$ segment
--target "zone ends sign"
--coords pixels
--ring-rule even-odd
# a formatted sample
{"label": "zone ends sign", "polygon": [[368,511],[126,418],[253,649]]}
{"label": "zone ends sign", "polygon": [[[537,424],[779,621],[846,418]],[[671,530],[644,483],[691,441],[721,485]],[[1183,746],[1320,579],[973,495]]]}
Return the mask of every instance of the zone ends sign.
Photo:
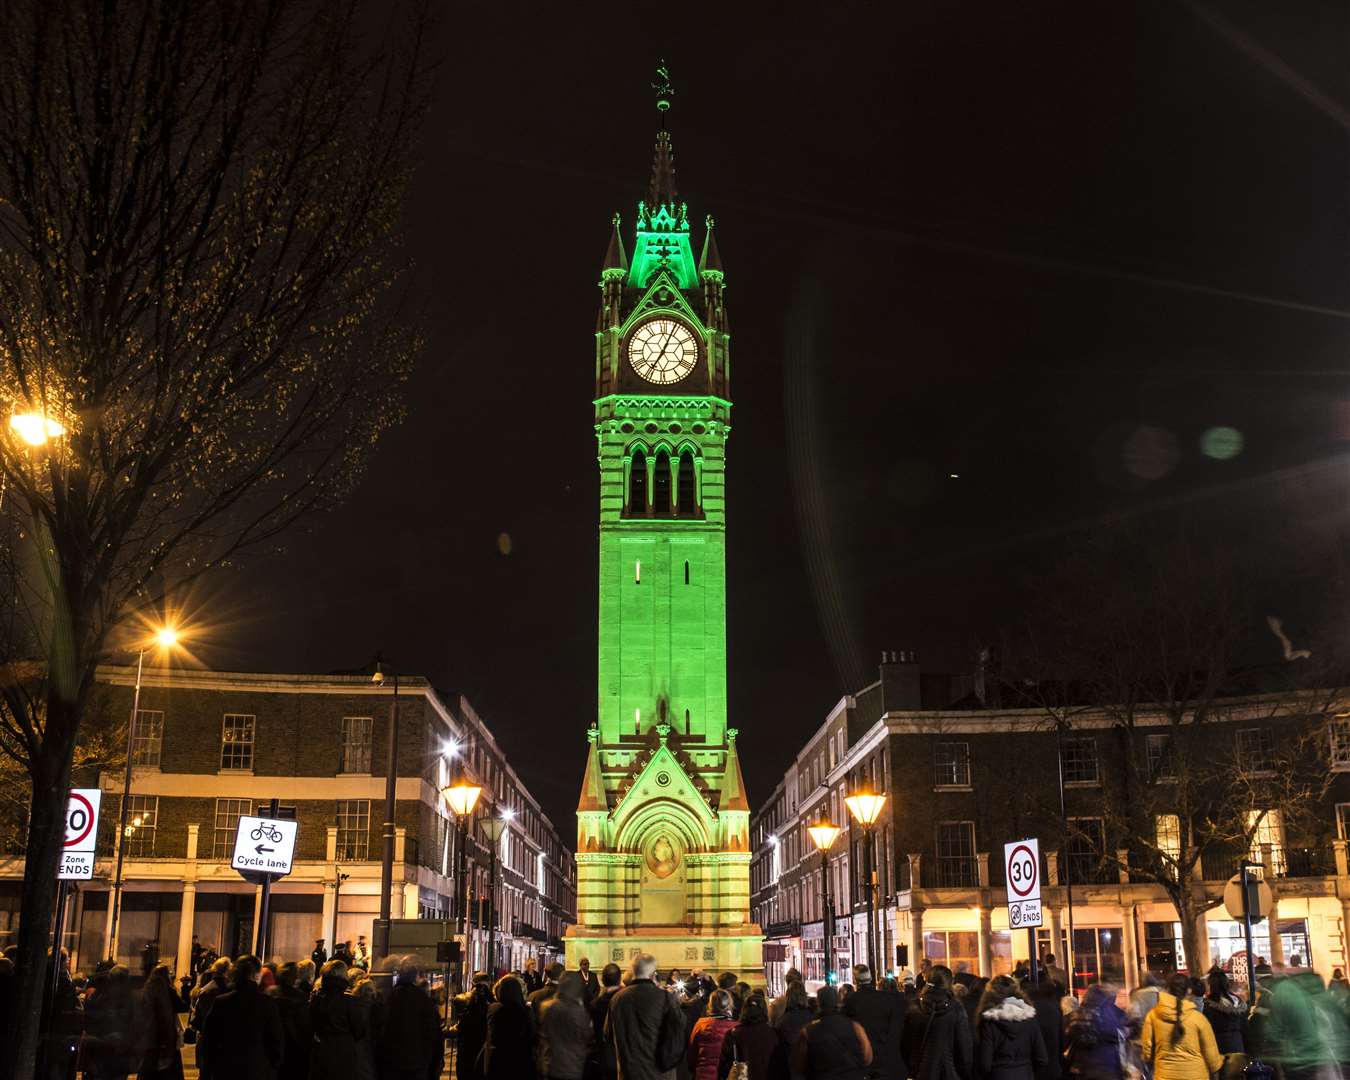
{"label": "zone ends sign", "polygon": [[1038,840],[1033,838],[1005,844],[1005,863],[1010,929],[1033,928],[1042,926],[1040,866]]}
{"label": "zone ends sign", "polygon": [[298,825],[294,820],[240,816],[238,823],[231,867],[236,870],[283,877],[291,872]]}
{"label": "zone ends sign", "polygon": [[97,828],[101,797],[101,789],[91,789],[73,789],[69,792],[65,823],[65,836],[58,876],[58,880],[92,880],[96,860]]}

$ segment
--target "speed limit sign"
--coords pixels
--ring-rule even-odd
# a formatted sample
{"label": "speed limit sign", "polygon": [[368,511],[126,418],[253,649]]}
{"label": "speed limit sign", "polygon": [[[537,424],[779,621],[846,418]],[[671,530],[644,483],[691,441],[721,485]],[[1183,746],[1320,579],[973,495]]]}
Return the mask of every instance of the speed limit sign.
{"label": "speed limit sign", "polygon": [[1038,840],[1033,838],[1005,844],[1005,864],[1010,928],[1032,928],[1042,926],[1040,866]]}
{"label": "speed limit sign", "polygon": [[98,831],[97,827],[101,796],[100,789],[72,789],[69,793],[66,812],[65,835],[61,862],[58,872],[58,879],[89,879],[93,877]]}

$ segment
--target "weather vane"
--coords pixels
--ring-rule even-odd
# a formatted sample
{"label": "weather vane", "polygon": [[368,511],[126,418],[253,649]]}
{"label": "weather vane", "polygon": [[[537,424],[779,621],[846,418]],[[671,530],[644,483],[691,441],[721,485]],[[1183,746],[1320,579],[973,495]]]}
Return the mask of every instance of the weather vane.
{"label": "weather vane", "polygon": [[661,59],[656,70],[657,79],[650,85],[656,94],[658,113],[664,113],[670,109],[672,99],[675,93],[666,61]]}

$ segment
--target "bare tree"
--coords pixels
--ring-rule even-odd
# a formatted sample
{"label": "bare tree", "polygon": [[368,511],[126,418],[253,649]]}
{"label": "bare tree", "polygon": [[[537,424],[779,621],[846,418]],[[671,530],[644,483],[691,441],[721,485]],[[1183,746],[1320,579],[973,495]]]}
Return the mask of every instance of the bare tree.
{"label": "bare tree", "polygon": [[398,272],[396,228],[428,82],[426,11],[418,5],[366,6],[355,0],[224,0],[204,6],[160,0],[14,0],[0,36],[0,392],[4,408],[36,417],[36,430],[0,432],[8,574],[14,602],[0,633],[0,747],[30,772],[33,786],[19,942],[22,982],[9,1062],[13,1075],[33,1075],[40,996],[71,762],[97,664],[127,614],[162,600],[166,581],[181,586],[349,492],[376,441],[400,416],[399,393],[418,343],[391,300]]}
{"label": "bare tree", "polygon": [[1037,600],[1024,630],[1007,645],[1003,672],[1006,692],[1044,711],[1049,725],[1071,739],[1077,729],[1103,736],[1111,763],[1092,813],[1103,824],[1100,832],[1071,817],[1064,823],[1064,842],[1084,861],[1160,885],[1176,909],[1185,952],[1191,963],[1209,956],[1209,943],[1200,936],[1201,916],[1220,901],[1202,886],[1206,868],[1228,875],[1278,824],[1290,834],[1317,828],[1331,776],[1329,751],[1336,711],[1345,707],[1335,657],[1312,655],[1287,660],[1264,638],[1265,620],[1251,597],[1255,584],[1219,546],[1189,535],[1134,531],[1108,532],[1064,558],[1035,589]]}

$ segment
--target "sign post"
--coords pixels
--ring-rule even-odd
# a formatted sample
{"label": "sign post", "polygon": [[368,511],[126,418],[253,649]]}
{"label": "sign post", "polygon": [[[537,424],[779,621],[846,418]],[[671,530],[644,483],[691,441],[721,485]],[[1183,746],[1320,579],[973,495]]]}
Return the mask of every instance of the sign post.
{"label": "sign post", "polygon": [[1034,986],[1039,980],[1039,966],[1036,943],[1036,929],[1042,925],[1040,867],[1038,839],[1031,838],[1005,844],[1005,863],[1010,931],[1022,927],[1027,928],[1031,979]]}
{"label": "sign post", "polygon": [[1260,866],[1244,858],[1240,865],[1240,872],[1227,882],[1224,893],[1225,908],[1232,918],[1241,918],[1244,927],[1245,945],[1246,979],[1248,990],[1248,1007],[1252,1004],[1255,994],[1255,971],[1252,946],[1252,923],[1267,917],[1273,905],[1273,894],[1266,881],[1250,876],[1250,869]]}
{"label": "sign post", "polygon": [[291,872],[298,829],[293,807],[281,808],[274,797],[264,809],[266,817],[241,816],[238,822],[231,866],[248,880],[261,884],[262,892],[255,948],[260,959],[266,959],[271,886],[274,878],[287,875]]}
{"label": "sign post", "polygon": [[57,876],[58,884],[52,950],[52,989],[55,996],[59,978],[61,949],[63,939],[68,880],[87,880],[92,878],[96,861],[97,827],[102,790],[96,789],[70,789],[68,796],[65,824],[65,837]]}

